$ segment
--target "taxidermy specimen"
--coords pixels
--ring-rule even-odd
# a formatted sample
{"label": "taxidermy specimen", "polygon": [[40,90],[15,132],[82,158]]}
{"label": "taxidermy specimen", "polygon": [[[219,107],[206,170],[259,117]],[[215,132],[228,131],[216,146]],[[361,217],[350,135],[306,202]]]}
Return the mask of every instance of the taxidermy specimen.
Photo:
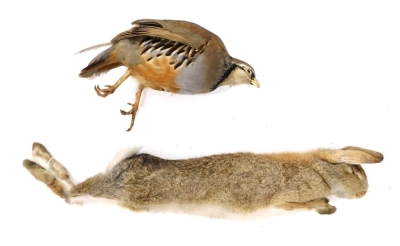
{"label": "taxidermy specimen", "polygon": [[171,204],[177,204],[195,206],[214,206],[236,214],[243,214],[270,207],[282,208],[287,210],[298,209],[311,209],[316,211],[320,214],[333,214],[337,209],[329,203],[327,196],[333,195],[344,198],[361,198],[366,194],[368,187],[367,177],[360,163],[379,163],[384,159],[381,153],[356,147],[347,147],[340,149],[320,149],[304,152],[288,152],[268,154],[238,153],[222,154],[190,159],[172,160],[163,159],[147,154],[136,154],[108,167],[106,172],[95,175],[76,185],[70,178],[66,168],[52,156],[42,144],[34,143],[32,153],[34,161],[25,160],[22,165],[38,180],[46,184],[54,193],[63,198],[69,203],[82,203],[82,198],[100,198],[110,200],[124,207],[134,210],[149,210]]}
{"label": "taxidermy specimen", "polygon": [[161,20],[143,19],[132,22],[132,28],[115,36],[110,43],[101,44],[79,51],[82,52],[108,45],[111,46],[99,54],[80,72],[79,76],[85,78],[95,77],[119,66],[124,66],[128,69],[117,81],[114,85],[108,85],[103,88],[95,86],[98,96],[105,97],[111,94],[130,76],[136,79],[139,85],[134,104],[127,103],[132,106],[130,111],[120,111],[124,115],[131,115],[131,124],[127,131],[132,129],[143,89],[147,87],[157,90],[180,94],[197,94],[210,92],[221,86],[228,85],[251,84],[259,88],[259,84],[255,77],[255,70],[245,62],[230,56],[223,42],[218,36],[198,25],[190,22],[174,20]]}

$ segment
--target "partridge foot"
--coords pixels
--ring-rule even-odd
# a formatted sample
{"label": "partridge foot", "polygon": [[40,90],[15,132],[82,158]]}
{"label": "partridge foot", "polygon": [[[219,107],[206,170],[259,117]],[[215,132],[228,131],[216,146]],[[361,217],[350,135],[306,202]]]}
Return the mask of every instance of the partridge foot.
{"label": "partridge foot", "polygon": [[106,87],[102,89],[98,86],[100,85],[96,85],[94,88],[98,96],[102,97],[104,98],[113,93],[114,93],[114,92],[117,88],[113,86],[108,85],[104,86]]}
{"label": "partridge foot", "polygon": [[122,115],[131,115],[131,122],[130,127],[125,131],[130,131],[132,128],[134,124],[134,122],[137,110],[138,110],[138,106],[135,106],[138,104],[135,104],[129,103],[127,104],[132,106],[131,110],[127,111],[121,110],[120,111]]}

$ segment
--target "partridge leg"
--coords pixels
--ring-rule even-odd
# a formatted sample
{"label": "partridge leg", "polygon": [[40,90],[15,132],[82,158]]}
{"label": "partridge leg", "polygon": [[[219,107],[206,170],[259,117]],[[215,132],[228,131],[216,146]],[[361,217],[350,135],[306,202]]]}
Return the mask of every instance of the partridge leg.
{"label": "partridge leg", "polygon": [[95,86],[95,90],[98,96],[105,97],[113,93],[130,75],[130,69],[128,69],[118,80],[114,85],[110,86],[111,85],[106,85],[105,88],[101,89],[98,84]]}
{"label": "partridge leg", "polygon": [[135,102],[134,104],[130,103],[127,103],[132,106],[132,109],[128,111],[126,111],[120,110],[122,115],[130,115],[132,116],[131,121],[130,127],[125,131],[130,131],[132,128],[133,127],[135,118],[139,105],[142,92],[145,87],[141,84],[139,84],[138,91],[137,90]]}

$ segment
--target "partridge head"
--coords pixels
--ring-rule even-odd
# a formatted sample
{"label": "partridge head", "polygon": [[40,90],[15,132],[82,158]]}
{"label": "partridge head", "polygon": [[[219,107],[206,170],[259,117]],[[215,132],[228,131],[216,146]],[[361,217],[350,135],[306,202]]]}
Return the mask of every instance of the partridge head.
{"label": "partridge head", "polygon": [[124,115],[132,115],[131,124],[128,131],[132,129],[143,89],[148,87],[157,90],[180,94],[198,94],[210,92],[221,86],[228,85],[250,84],[259,87],[259,83],[256,79],[254,69],[244,61],[231,57],[222,41],[218,36],[198,25],[190,22],[174,20],[156,20],[145,19],[132,22],[132,28],[115,36],[110,43],[101,44],[79,51],[83,52],[104,46],[110,46],[94,58],[81,72],[79,76],[85,78],[95,77],[119,66],[124,66],[128,69],[117,81],[114,85],[108,85],[103,88],[95,86],[98,96],[105,97],[111,94],[129,77],[133,77],[138,81],[139,85],[134,104],[129,103],[133,108],[129,111],[120,111]]}

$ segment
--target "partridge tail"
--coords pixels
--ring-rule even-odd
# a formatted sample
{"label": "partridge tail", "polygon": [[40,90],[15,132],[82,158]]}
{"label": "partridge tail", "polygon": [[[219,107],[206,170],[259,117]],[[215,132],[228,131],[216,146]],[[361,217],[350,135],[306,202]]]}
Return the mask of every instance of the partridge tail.
{"label": "partridge tail", "polygon": [[[79,75],[80,77],[87,78],[99,76],[107,72],[112,69],[113,69],[122,65],[122,64],[118,59],[116,52],[114,52],[115,48],[115,45],[112,45],[112,46],[105,50],[99,54],[90,62],[88,66],[83,69],[82,70]],[[87,49],[86,49],[81,52],[85,52]],[[90,49],[93,47],[89,47],[91,48],[87,48]]]}
{"label": "partridge tail", "polygon": [[77,54],[79,54],[90,51],[97,49],[101,47],[108,46],[109,46],[112,44],[109,42],[105,43],[104,43],[92,46],[81,50],[76,53]]}

